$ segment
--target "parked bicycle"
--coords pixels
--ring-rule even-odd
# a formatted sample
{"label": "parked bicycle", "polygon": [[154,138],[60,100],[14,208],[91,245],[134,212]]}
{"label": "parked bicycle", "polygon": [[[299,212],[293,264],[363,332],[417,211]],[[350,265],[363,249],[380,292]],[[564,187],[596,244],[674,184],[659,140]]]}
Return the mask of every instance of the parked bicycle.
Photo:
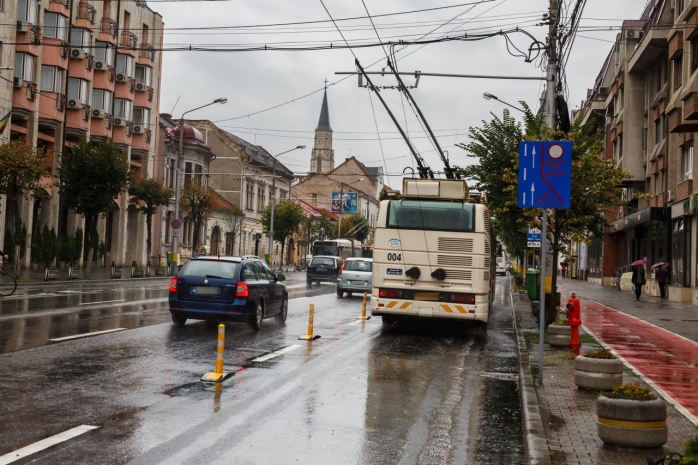
{"label": "parked bicycle", "polygon": [[4,254],[4,252],[0,251],[0,256],[4,257],[4,260],[0,262],[0,296],[10,296],[15,292],[17,285],[16,278],[12,274],[2,271],[2,266],[4,261],[8,259],[8,255]]}

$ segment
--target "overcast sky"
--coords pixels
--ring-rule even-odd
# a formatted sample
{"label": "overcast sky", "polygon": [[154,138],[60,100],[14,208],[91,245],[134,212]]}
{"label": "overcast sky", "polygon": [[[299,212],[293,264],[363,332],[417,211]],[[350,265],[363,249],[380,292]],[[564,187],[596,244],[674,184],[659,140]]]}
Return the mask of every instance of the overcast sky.
{"label": "overcast sky", "polygon": [[[307,173],[314,131],[318,121],[322,98],[322,91],[305,98],[298,98],[322,88],[324,79],[329,80],[328,95],[336,165],[351,155],[370,166],[384,166],[387,173],[397,175],[388,181],[395,189],[400,187],[399,175],[404,167],[414,165],[409,151],[377,97],[372,95],[373,109],[368,89],[358,87],[355,75],[333,86],[341,77],[335,71],[354,71],[354,58],[350,50],[321,51],[187,52],[164,51],[161,91],[161,110],[179,117],[183,112],[225,96],[229,102],[188,114],[187,118],[210,119],[223,128],[276,154],[302,144],[308,147],[278,158],[295,173]],[[151,2],[150,7],[162,15],[166,27],[165,46],[212,44],[216,47],[293,42],[293,46],[323,43],[344,44],[331,22],[297,26],[215,30],[210,28],[326,20],[330,19],[320,0],[233,0],[229,1]],[[452,20],[429,37],[459,32],[478,33],[521,26],[543,43],[548,28],[535,25],[547,10],[548,0],[487,0],[477,5],[475,0],[364,0],[370,14],[376,15],[456,5],[460,7],[373,19],[383,40],[415,39]],[[506,108],[500,102],[482,99],[485,91],[513,104],[523,100],[536,109],[543,86],[541,81],[526,81],[423,77],[412,93],[454,166],[472,163],[454,143],[467,141],[467,130]],[[472,42],[450,42],[408,47],[397,54],[400,70],[439,73],[530,76],[543,76],[543,72],[534,64],[508,54],[503,36]],[[585,31],[578,34],[567,67],[570,109],[578,106],[593,83],[618,31]],[[638,19],[646,2],[642,0],[588,0],[581,26],[619,26],[623,19]],[[395,90],[383,90],[382,95],[427,162],[436,171],[444,167],[411,110]],[[367,15],[361,0],[323,0],[334,19]],[[369,20],[337,22],[348,40],[378,41]],[[380,70],[387,60],[381,47],[353,50],[364,67],[378,61],[370,70]],[[532,41],[523,34],[511,34],[512,42],[525,51]],[[393,77],[372,76],[375,85],[396,85]],[[275,109],[244,118],[234,119],[278,105],[293,99],[297,101]],[[404,77],[406,85],[414,85],[414,77]],[[377,138],[375,116],[382,143]],[[203,28],[184,31],[176,28]]]}

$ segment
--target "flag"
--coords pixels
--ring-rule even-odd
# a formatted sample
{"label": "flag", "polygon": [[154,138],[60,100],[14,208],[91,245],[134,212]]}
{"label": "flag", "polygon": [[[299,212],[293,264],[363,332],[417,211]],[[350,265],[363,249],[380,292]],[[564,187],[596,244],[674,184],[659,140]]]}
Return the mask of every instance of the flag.
{"label": "flag", "polygon": [[6,127],[10,124],[11,118],[11,111],[10,111],[1,119],[0,120],[0,134],[1,136],[4,132]]}

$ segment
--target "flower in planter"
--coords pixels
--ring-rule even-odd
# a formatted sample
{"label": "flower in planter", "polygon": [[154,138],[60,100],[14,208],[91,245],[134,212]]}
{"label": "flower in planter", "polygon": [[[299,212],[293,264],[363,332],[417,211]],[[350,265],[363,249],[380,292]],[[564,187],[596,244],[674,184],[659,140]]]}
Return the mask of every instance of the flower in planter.
{"label": "flower in planter", "polygon": [[583,356],[588,358],[605,359],[616,359],[617,357],[607,349],[600,349],[602,350],[594,351],[588,351],[583,354]]}
{"label": "flower in planter", "polygon": [[653,394],[649,386],[643,386],[637,383],[626,383],[628,384],[618,385],[613,387],[611,392],[600,394],[603,396],[616,399],[638,400],[645,401],[656,400],[657,396]]}

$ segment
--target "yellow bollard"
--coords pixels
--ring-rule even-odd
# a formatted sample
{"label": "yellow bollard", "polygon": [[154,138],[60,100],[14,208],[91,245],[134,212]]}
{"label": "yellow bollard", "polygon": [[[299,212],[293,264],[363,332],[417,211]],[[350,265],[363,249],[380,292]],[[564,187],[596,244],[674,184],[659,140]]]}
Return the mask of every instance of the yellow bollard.
{"label": "yellow bollard", "polygon": [[315,304],[311,303],[309,309],[308,333],[298,338],[300,340],[313,340],[321,337],[318,335],[313,335],[314,310],[314,305]]}
{"label": "yellow bollard", "polygon": [[357,319],[362,320],[367,320],[371,318],[371,316],[367,316],[366,314],[366,310],[367,294],[365,291],[363,295],[362,309],[361,314]]}
{"label": "yellow bollard", "polygon": [[218,327],[218,335],[217,342],[215,371],[207,373],[201,378],[201,381],[214,382],[220,382],[232,374],[231,373],[223,371],[224,359],[223,359],[225,339],[225,325],[221,323]]}

